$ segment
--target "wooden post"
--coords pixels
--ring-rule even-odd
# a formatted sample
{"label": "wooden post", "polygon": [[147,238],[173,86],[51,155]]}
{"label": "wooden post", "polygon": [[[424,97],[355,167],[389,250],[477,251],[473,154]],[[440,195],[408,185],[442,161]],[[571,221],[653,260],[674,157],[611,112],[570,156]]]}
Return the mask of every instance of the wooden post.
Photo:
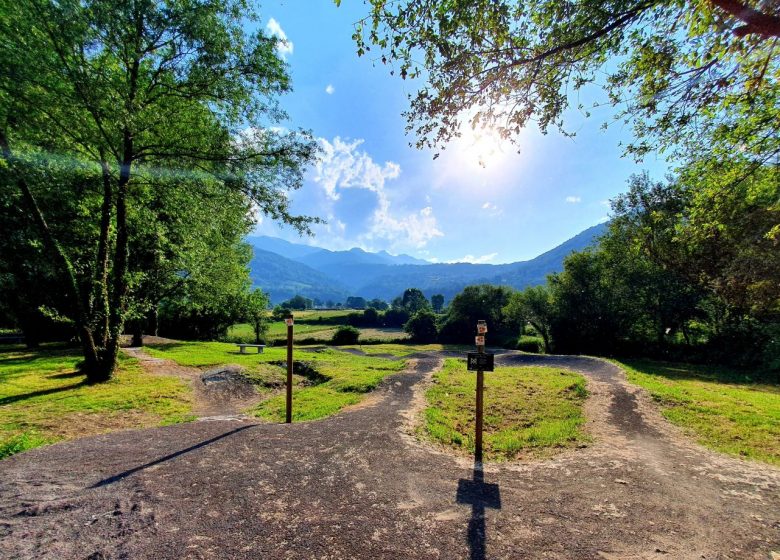
{"label": "wooden post", "polygon": [[287,330],[287,372],[286,395],[286,423],[292,423],[292,394],[293,372],[293,326],[294,322],[292,313],[286,318]]}
{"label": "wooden post", "polygon": [[[476,380],[476,417],[475,440],[475,462],[481,463],[483,459],[483,411],[484,389],[484,373],[482,369],[478,369]],[[485,349],[484,336],[487,331],[486,321],[480,320],[477,325],[477,333],[476,344],[478,353],[484,354]],[[481,340],[482,344],[478,344]]]}

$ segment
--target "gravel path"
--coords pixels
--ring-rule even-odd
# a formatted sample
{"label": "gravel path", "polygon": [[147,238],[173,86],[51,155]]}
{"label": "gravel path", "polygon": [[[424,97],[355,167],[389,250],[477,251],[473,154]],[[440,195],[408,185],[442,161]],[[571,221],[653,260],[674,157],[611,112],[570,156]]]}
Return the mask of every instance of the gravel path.
{"label": "gravel path", "polygon": [[590,358],[530,356],[511,353],[500,356],[497,364],[541,364],[573,369],[587,374],[591,396],[585,406],[595,443],[588,448],[568,451],[548,461],[485,466],[484,472],[466,460],[437,451],[411,436],[426,376],[442,364],[440,355],[420,356],[405,372],[387,379],[373,403],[322,421],[287,425],[261,424],[241,420],[200,422],[154,429],[120,432],[37,449],[0,462],[0,558],[109,559],[443,558],[672,559],[773,559],[772,551],[780,551],[780,470],[723,456],[694,445],[663,421],[642,392],[627,385],[618,367]]}

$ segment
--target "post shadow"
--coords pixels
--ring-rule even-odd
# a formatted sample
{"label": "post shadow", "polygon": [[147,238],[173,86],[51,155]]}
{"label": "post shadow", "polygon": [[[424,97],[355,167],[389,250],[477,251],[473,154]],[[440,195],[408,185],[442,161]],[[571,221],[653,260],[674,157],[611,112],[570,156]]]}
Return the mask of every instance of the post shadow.
{"label": "post shadow", "polygon": [[486,508],[501,509],[500,489],[498,484],[484,482],[484,472],[482,462],[475,461],[472,479],[459,479],[456,500],[460,504],[468,504],[472,506],[472,511],[468,527],[467,535],[470,551],[470,560],[485,560],[486,539],[485,512]]}
{"label": "post shadow", "polygon": [[234,429],[193,445],[144,464],[127,470],[104,479],[92,485],[90,488],[98,488],[112,484],[121,480],[126,477],[138,472],[159,464],[173,459],[184,454],[188,453],[209,445],[217,441],[235,434],[246,429],[253,427],[256,424],[249,424]]}

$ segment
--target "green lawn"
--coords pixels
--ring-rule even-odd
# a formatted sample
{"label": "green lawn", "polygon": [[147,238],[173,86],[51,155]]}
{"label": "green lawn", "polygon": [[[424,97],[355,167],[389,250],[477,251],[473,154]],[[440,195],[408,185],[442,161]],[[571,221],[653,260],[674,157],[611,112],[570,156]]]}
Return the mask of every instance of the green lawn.
{"label": "green lawn", "polygon": [[[295,362],[305,362],[315,368],[319,375],[315,380],[296,374],[293,395],[293,421],[300,421],[318,419],[335,413],[346,406],[357,403],[385,377],[404,369],[405,361],[366,356],[357,356],[332,348],[316,348],[296,347],[294,358]],[[276,386],[276,393],[248,413],[273,421],[283,421],[285,403],[281,385],[285,375],[283,367],[273,366],[267,362],[286,360],[286,347],[268,347],[263,354],[237,354],[235,344],[212,342],[188,342],[148,347],[146,351],[155,356],[171,359],[183,365],[201,367],[232,363],[245,366],[250,377],[255,377],[262,386]],[[398,348],[388,345],[371,346],[374,353],[398,353]]]}
{"label": "green lawn", "polygon": [[[483,451],[486,459],[497,460],[513,459],[525,456],[546,456],[555,448],[571,447],[585,442],[589,439],[580,429],[584,421],[582,405],[587,395],[585,380],[581,375],[560,369],[543,367],[502,367],[485,374],[485,393]],[[476,374],[466,370],[465,362],[457,359],[447,359],[442,370],[434,375],[434,383],[426,393],[428,406],[425,411],[425,423],[422,429],[427,436],[435,441],[462,451],[474,452],[475,408],[475,388]]]}
{"label": "green lawn", "polygon": [[122,356],[117,374],[110,382],[88,385],[75,366],[81,358],[78,351],[57,346],[45,346],[38,350],[32,351],[18,347],[0,350],[0,458],[47,443],[120,429],[154,426],[191,420],[191,404],[188,388],[176,378],[146,375],[135,360]]}
{"label": "green lawn", "polygon": [[760,378],[747,373],[714,366],[700,366],[643,361],[625,360],[618,363],[626,370],[629,381],[645,388],[660,405],[662,413],[669,421],[681,427],[700,443],[716,450],[773,464],[780,465],[780,386],[760,382]]}

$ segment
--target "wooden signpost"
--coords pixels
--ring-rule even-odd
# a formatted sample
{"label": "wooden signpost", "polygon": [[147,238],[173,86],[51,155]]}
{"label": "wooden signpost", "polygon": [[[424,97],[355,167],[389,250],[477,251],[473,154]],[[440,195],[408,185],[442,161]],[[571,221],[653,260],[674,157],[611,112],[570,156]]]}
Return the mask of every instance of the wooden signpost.
{"label": "wooden signpost", "polygon": [[477,324],[477,334],[475,341],[477,349],[477,353],[468,353],[467,360],[467,369],[477,371],[476,386],[476,418],[475,441],[475,461],[481,464],[483,456],[483,412],[484,390],[484,371],[493,371],[493,360],[494,354],[485,354],[485,335],[487,332],[487,325],[485,320],[479,320]]}
{"label": "wooden signpost", "polygon": [[287,372],[286,395],[286,423],[292,423],[292,388],[293,378],[293,331],[294,319],[291,313],[285,320],[287,327]]}

